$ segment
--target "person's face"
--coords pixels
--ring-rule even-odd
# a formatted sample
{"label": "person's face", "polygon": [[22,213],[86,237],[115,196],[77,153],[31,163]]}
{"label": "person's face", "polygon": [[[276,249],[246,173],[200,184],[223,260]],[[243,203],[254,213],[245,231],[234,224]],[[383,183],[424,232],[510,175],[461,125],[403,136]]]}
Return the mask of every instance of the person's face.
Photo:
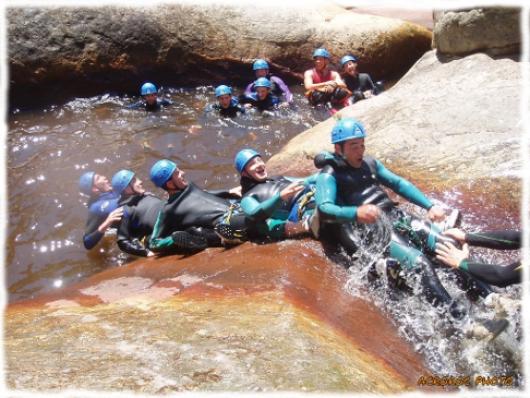
{"label": "person's face", "polygon": [[185,178],[185,172],[178,168],[176,168],[172,175],[170,180],[168,184],[168,187],[176,190],[181,190],[187,187],[188,186],[188,182]]}
{"label": "person's face", "polygon": [[357,138],[344,141],[341,146],[340,144],[335,144],[335,151],[343,156],[346,160],[352,167],[357,168],[361,167],[362,162],[365,149],[364,138]]}
{"label": "person's face", "polygon": [[358,75],[357,74],[357,63],[356,63],[352,61],[348,61],[343,67],[344,72],[349,75],[354,76]]}
{"label": "person's face", "polygon": [[226,95],[222,95],[218,97],[218,102],[221,107],[225,109],[229,107],[230,105],[231,100],[231,96],[227,94]]}
{"label": "person's face", "polygon": [[268,69],[257,69],[256,71],[255,69],[255,74],[256,78],[265,77],[267,77],[268,73]]}
{"label": "person's face", "polygon": [[268,176],[265,164],[263,160],[260,156],[256,156],[248,162],[242,174],[258,182],[262,182],[266,180],[267,176]]}
{"label": "person's face", "polygon": [[265,87],[256,87],[256,92],[259,99],[262,100],[266,99],[267,95],[268,95],[269,89]]}
{"label": "person's face", "polygon": [[158,94],[148,94],[144,96],[144,97],[146,101],[149,105],[154,105],[156,103],[157,95]]}
{"label": "person's face", "polygon": [[328,59],[324,57],[318,57],[318,56],[314,58],[315,69],[320,70],[324,69],[327,65],[328,63]]}
{"label": "person's face", "polygon": [[112,188],[111,184],[107,178],[106,176],[95,174],[94,176],[92,190],[98,192],[108,192],[112,190]]}
{"label": "person's face", "polygon": [[129,195],[138,194],[142,195],[141,194],[145,193],[145,189],[144,189],[142,180],[136,177],[134,177],[130,184],[128,186],[124,191],[124,193]]}

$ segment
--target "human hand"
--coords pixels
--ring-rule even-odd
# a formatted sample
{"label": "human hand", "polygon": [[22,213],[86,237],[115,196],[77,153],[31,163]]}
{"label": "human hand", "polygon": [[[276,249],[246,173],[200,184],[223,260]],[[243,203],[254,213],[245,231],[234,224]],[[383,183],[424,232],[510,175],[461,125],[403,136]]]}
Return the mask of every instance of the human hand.
{"label": "human hand", "polygon": [[116,222],[120,221],[123,215],[123,207],[119,207],[111,212],[107,217],[103,223],[98,227],[99,232],[104,232],[115,222]]}
{"label": "human hand", "polygon": [[461,249],[456,248],[452,243],[448,242],[446,243],[437,243],[435,251],[436,253],[436,258],[446,264],[454,268],[458,268],[459,264],[464,260],[469,259],[469,248],[468,244],[464,244]]}
{"label": "human hand", "polygon": [[298,193],[304,189],[303,182],[301,181],[296,181],[291,183],[281,191],[280,192],[280,197],[282,201],[285,201],[296,195]]}
{"label": "human hand", "polygon": [[369,204],[367,205],[362,205],[357,208],[357,221],[363,223],[375,223],[380,216],[380,209],[374,205]]}
{"label": "human hand", "polygon": [[228,192],[232,195],[234,195],[240,197],[242,196],[242,187],[240,186],[236,186],[238,187],[231,188]]}
{"label": "human hand", "polygon": [[445,214],[444,210],[440,207],[436,205],[433,205],[429,210],[427,214],[427,216],[431,221],[435,222],[439,222],[444,220],[445,218]]}
{"label": "human hand", "polygon": [[363,92],[363,94],[366,99],[372,97],[373,95],[372,91],[371,90],[367,90]]}
{"label": "human hand", "polygon": [[452,228],[443,232],[443,234],[448,236],[460,242],[461,243],[465,242],[465,238],[466,236],[465,232],[457,228]]}
{"label": "human hand", "polygon": [[289,108],[289,103],[285,102],[281,102],[278,106],[279,108],[283,108],[285,109]]}

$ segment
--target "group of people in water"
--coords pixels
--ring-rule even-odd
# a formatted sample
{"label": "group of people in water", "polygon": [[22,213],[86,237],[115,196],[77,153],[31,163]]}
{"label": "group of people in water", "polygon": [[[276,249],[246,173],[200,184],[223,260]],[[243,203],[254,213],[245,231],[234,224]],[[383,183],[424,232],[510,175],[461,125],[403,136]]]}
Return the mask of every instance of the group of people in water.
{"label": "group of people in water", "polygon": [[[304,81],[305,95],[312,106],[327,106],[332,114],[342,108],[358,101],[378,94],[384,89],[381,82],[374,83],[369,74],[358,72],[358,57],[349,54],[342,57],[340,61],[340,73],[331,69],[330,64],[331,54],[324,48],[318,48],[313,53],[314,67],[304,72]],[[289,108],[293,102],[293,96],[287,84],[278,76],[271,74],[268,61],[258,58],[253,64],[253,69],[256,79],[247,85],[243,94],[235,96],[231,87],[226,85],[220,85],[215,88],[215,95],[217,103],[207,107],[206,112],[216,112],[223,117],[235,117],[239,114],[244,114],[246,109],[254,108],[260,111],[272,111],[282,108]],[[148,82],[142,86],[140,92],[143,100],[130,105],[128,109],[144,109],[148,111],[156,111],[165,106],[172,105],[170,100],[157,98],[157,89],[153,83]]]}
{"label": "group of people in water", "polygon": [[[407,291],[407,277],[419,273],[424,297],[434,305],[445,305],[452,317],[459,319],[465,312],[451,297],[436,274],[436,265],[441,262],[453,268],[460,288],[485,298],[493,291],[490,285],[505,286],[521,281],[521,261],[506,266],[473,262],[469,257],[468,244],[501,249],[520,249],[520,231],[507,231],[468,233],[455,228],[444,231],[435,223],[445,219],[445,211],[435,204],[410,182],[387,169],[381,161],[365,154],[366,131],[362,123],[353,118],[341,118],[335,124],[329,136],[334,152],[322,152],[315,157],[314,164],[319,171],[304,178],[269,176],[263,157],[256,149],[243,148],[234,155],[234,166],[240,176],[240,186],[224,190],[205,190],[186,179],[186,173],[171,159],[161,159],[152,165],[149,175],[152,183],[167,192],[167,201],[147,191],[134,170],[119,170],[111,180],[91,170],[80,177],[80,191],[89,196],[87,225],[83,239],[86,249],[92,249],[111,226],[117,227],[117,244],[122,251],[137,256],[176,253],[193,253],[209,247],[233,245],[249,240],[259,241],[301,237],[312,237],[343,248],[350,255],[356,254],[360,243],[355,233],[361,224],[373,224],[386,217],[392,225],[391,240],[385,252],[389,285]],[[328,70],[329,54],[324,48],[314,51],[315,68],[306,72],[303,78],[311,104],[325,101],[346,106],[352,98],[351,92],[365,96],[366,86],[375,95],[377,90],[369,77],[360,79],[356,90],[345,84],[338,73]],[[257,79],[247,87],[244,95],[252,106],[259,107],[267,101],[272,104],[281,96],[286,104],[292,101],[292,94],[282,80],[269,74],[268,63],[258,59],[253,66]],[[220,85],[216,90],[219,113],[224,116],[235,116],[229,108],[242,113],[247,102],[234,98],[229,87]],[[390,199],[383,185],[426,211],[426,219],[422,219],[400,208]],[[140,91],[150,107],[163,106],[153,94],[157,90],[148,83]],[[356,70],[357,59],[349,54],[340,60],[344,70]]]}

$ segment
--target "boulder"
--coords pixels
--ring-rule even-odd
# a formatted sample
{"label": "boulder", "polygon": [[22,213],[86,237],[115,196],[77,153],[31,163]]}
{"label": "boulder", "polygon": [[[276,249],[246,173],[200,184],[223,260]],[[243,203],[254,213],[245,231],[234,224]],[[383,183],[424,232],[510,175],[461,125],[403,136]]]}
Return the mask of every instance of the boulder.
{"label": "boulder", "polygon": [[[281,244],[259,245],[248,243],[229,250],[211,249],[191,257],[183,258],[176,256],[138,260],[125,266],[107,270],[78,284],[35,299],[12,304],[7,308],[4,319],[5,333],[6,382],[10,388],[34,391],[76,389],[162,393],[191,390],[271,391],[276,390],[364,392],[387,394],[417,389],[417,379],[427,373],[421,358],[397,334],[395,328],[373,304],[353,296],[343,289],[348,277],[346,270],[328,261],[317,242],[286,241]],[[305,248],[300,256],[300,244]]]}
{"label": "boulder", "polygon": [[[363,122],[367,130],[366,151],[382,161],[392,170],[425,187],[443,189],[458,183],[467,184],[474,181],[498,179],[506,181],[514,177],[510,186],[515,197],[510,199],[518,201],[519,179],[522,162],[520,154],[520,139],[522,131],[520,108],[522,76],[520,63],[510,58],[493,58],[480,52],[463,58],[450,60],[437,57],[435,50],[424,55],[396,85],[380,95],[357,103],[340,111],[339,117],[352,116]],[[268,163],[274,173],[299,175],[315,171],[311,158],[321,150],[333,150],[330,141],[330,131],[336,119],[330,118],[295,137],[276,155],[271,158]]]}
{"label": "boulder", "polygon": [[492,55],[513,54],[521,52],[521,43],[520,8],[496,7],[486,7],[463,10],[445,11],[435,12],[435,20],[433,34],[433,45],[441,54],[462,55],[477,52],[486,52]]}
{"label": "boulder", "polygon": [[370,71],[376,78],[402,75],[431,45],[432,35],[430,31],[418,25],[390,18],[358,14],[324,2],[307,5],[290,5],[286,1],[285,5],[252,5],[174,4],[149,7],[104,7],[82,8],[77,7],[11,8],[7,10],[11,101],[15,104],[39,100],[63,98],[69,95],[88,95],[115,90],[123,90],[136,94],[142,81],[151,80],[163,85],[217,84],[223,82],[242,84],[254,78],[250,64],[258,57],[268,58],[272,71],[280,74],[290,82],[301,82],[303,71],[312,65],[312,52],[316,47],[325,46],[333,55],[333,61],[337,62],[342,55],[351,52],[361,57],[360,67]]}

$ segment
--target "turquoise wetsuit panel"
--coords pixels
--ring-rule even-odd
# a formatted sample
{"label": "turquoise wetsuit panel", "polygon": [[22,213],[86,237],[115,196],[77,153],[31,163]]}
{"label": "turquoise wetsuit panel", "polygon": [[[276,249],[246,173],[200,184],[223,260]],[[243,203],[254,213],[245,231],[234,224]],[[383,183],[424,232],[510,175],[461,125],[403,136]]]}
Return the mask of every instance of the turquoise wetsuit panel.
{"label": "turquoise wetsuit panel", "polygon": [[315,193],[317,208],[322,212],[338,221],[355,221],[357,214],[357,206],[341,206],[336,204],[337,196],[337,185],[335,177],[331,174],[325,173],[320,173],[317,178],[316,183],[316,195]]}

